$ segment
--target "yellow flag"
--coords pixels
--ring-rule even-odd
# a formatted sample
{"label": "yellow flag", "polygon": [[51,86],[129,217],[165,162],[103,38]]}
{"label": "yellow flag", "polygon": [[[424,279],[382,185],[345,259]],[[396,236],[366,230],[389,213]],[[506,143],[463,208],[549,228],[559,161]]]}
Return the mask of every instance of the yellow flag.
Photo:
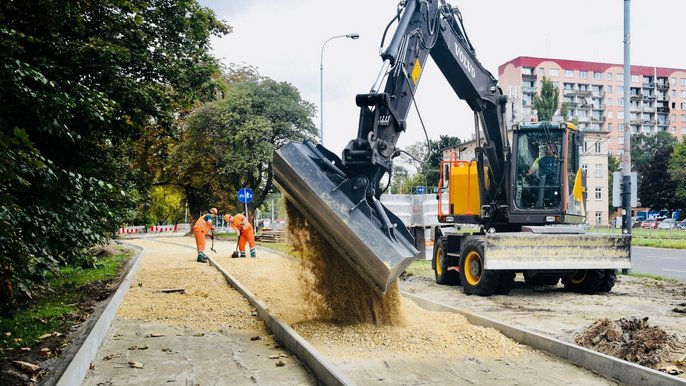
{"label": "yellow flag", "polygon": [[583,202],[583,192],[585,192],[585,187],[583,186],[582,175],[582,170],[580,169],[579,168],[576,174],[574,185],[572,192],[573,197],[578,201]]}

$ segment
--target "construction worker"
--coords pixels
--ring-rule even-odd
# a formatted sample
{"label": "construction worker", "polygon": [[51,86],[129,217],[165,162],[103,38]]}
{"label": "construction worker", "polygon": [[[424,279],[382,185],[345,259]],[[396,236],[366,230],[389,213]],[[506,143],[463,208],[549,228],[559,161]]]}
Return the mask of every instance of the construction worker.
{"label": "construction worker", "polygon": [[256,256],[255,237],[252,225],[244,215],[239,213],[233,216],[227,214],[224,218],[238,233],[238,245],[240,253],[240,257],[246,257],[245,244],[247,242],[250,248],[250,256],[254,258]]}
{"label": "construction worker", "polygon": [[208,213],[198,218],[196,222],[193,227],[193,232],[195,237],[198,254],[197,258],[197,262],[207,262],[208,259],[204,252],[206,235],[211,231],[215,229],[213,224],[216,220],[217,212],[218,214],[217,208],[211,208]]}

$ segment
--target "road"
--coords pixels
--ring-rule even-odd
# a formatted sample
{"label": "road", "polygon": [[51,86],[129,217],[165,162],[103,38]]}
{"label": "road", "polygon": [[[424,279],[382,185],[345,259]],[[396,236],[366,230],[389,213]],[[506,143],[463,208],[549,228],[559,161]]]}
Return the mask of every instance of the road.
{"label": "road", "polygon": [[632,247],[632,272],[650,274],[682,281],[686,283],[686,250],[678,249],[670,249],[646,247]]}

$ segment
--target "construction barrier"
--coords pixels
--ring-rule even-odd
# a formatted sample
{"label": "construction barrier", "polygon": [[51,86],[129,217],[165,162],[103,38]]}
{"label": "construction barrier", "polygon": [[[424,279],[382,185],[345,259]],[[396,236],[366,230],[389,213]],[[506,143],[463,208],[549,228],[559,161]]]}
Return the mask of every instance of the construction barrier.
{"label": "construction barrier", "polygon": [[146,227],[142,226],[129,226],[127,227],[120,227],[118,233],[120,234],[124,234],[141,233],[145,232]]}
{"label": "construction barrier", "polygon": [[176,232],[177,230],[177,224],[171,224],[169,225],[154,225],[150,227],[150,232],[154,233],[169,232]]}

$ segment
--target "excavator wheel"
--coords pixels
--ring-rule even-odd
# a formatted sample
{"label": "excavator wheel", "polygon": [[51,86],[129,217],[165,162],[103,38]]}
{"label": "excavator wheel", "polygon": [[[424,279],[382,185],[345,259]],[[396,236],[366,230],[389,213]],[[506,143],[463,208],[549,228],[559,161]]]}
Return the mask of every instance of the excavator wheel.
{"label": "excavator wheel", "polygon": [[508,283],[502,282],[503,276],[501,271],[489,271],[484,269],[484,240],[480,238],[470,238],[464,243],[461,254],[460,263],[460,278],[465,294],[469,295],[488,296],[499,292],[499,289],[506,289]]}
{"label": "excavator wheel", "polygon": [[532,286],[541,285],[548,286],[552,286],[557,285],[560,280],[560,276],[552,276],[530,275],[529,272],[524,272],[524,279],[526,284]]}
{"label": "excavator wheel", "polygon": [[500,271],[500,280],[495,294],[506,295],[511,291],[514,286],[514,281],[516,274],[514,271]]}
{"label": "excavator wheel", "polygon": [[605,270],[604,271],[604,280],[598,292],[605,293],[606,293],[610,292],[614,285],[615,285],[617,277],[617,273],[618,271],[614,269],[607,269]]}
{"label": "excavator wheel", "polygon": [[600,292],[608,292],[611,287],[609,289],[606,284],[610,278],[606,279],[606,270],[594,269],[588,270],[578,270],[571,276],[563,278],[562,280],[565,290],[579,293],[590,294]]}
{"label": "excavator wheel", "polygon": [[436,282],[437,284],[448,285],[460,285],[460,273],[454,270],[448,270],[449,264],[447,252],[447,247],[448,243],[447,238],[441,237],[434,245],[432,268],[434,269]]}

